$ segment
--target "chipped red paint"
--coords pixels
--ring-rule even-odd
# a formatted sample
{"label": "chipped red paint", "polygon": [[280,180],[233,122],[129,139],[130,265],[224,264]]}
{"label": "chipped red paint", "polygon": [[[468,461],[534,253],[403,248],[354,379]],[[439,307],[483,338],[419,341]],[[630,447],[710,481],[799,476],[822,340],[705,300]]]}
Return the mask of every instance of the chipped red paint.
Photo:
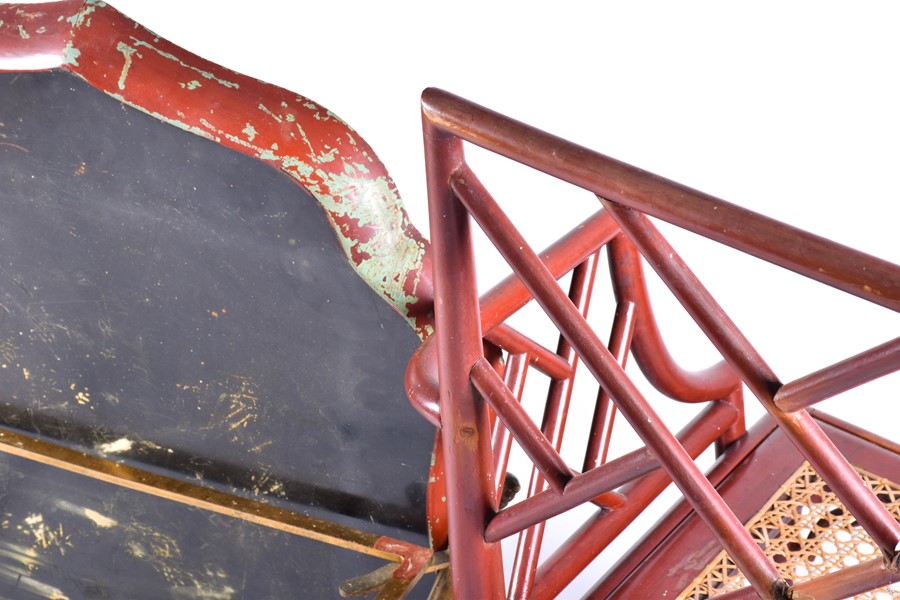
{"label": "chipped red paint", "polygon": [[57,68],[71,71],[102,91],[161,120],[258,159],[290,175],[319,201],[337,234],[347,257],[362,278],[412,323],[421,338],[431,333],[433,297],[427,241],[411,224],[392,180],[372,149],[347,123],[310,99],[213,64],[161,38],[104,3],[78,0],[34,5],[3,5],[0,10],[0,70],[39,70]]}
{"label": "chipped red paint", "polygon": [[69,21],[81,3],[64,2],[47,5],[0,5],[0,70],[41,70],[59,66],[65,57],[65,49],[70,38],[73,24]]}
{"label": "chipped red paint", "polygon": [[263,161],[288,174],[321,204],[352,266],[371,287],[408,320],[422,339],[431,335],[433,324],[433,295],[430,244],[409,220],[393,181],[371,147],[344,121],[308,98],[221,67],[164,40],[106,4],[92,0],[69,0],[39,4],[0,4],[0,71],[67,70],[81,77],[96,88],[160,120]]}
{"label": "chipped red paint", "polygon": [[399,580],[408,581],[419,577],[433,556],[433,552],[426,548],[387,537],[383,537],[375,542],[374,547],[379,550],[392,553],[402,557],[402,562],[393,573],[392,577]]}
{"label": "chipped red paint", "polygon": [[437,551],[447,549],[449,538],[446,498],[447,492],[441,431],[438,431],[429,476],[427,492],[427,514],[430,543],[433,550]]}

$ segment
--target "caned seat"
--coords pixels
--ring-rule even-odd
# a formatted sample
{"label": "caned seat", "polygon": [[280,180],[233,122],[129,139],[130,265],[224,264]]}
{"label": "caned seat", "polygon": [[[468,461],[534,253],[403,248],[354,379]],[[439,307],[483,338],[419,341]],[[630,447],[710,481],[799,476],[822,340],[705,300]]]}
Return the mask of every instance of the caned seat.
{"label": "caned seat", "polygon": [[[877,546],[838,497],[768,417],[756,425],[745,438],[724,454],[709,476],[757,542],[791,583],[798,584],[879,558]],[[636,551],[622,560],[590,597],[669,597],[681,600],[703,600],[746,588],[747,580],[689,506],[682,501],[658,523],[656,529],[636,546]],[[813,411],[814,417],[893,516],[900,520],[900,450],[896,443],[878,437],[824,413]],[[889,584],[853,594],[854,598],[888,599],[897,596],[896,585]]]}

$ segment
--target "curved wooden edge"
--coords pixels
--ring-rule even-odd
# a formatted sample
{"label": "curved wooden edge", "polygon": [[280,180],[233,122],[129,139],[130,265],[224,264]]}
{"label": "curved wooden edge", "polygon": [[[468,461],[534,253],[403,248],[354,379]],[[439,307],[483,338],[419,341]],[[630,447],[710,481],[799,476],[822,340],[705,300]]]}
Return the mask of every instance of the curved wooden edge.
{"label": "curved wooden edge", "polygon": [[51,69],[61,67],[67,60],[66,53],[73,34],[73,29],[84,4],[84,0],[67,0],[60,2],[54,2],[39,4],[8,4],[0,6],[0,71],[34,71]]}
{"label": "curved wooden edge", "polygon": [[684,402],[705,402],[725,398],[734,393],[740,393],[742,382],[732,368],[724,360],[701,371],[692,372],[681,368],[669,352],[656,322],[645,279],[642,256],[626,236],[620,235],[609,243],[609,263],[614,293],[619,302],[632,302],[638,307],[635,329],[631,350],[639,366],[649,381],[657,390],[671,398]]}
{"label": "curved wooden edge", "polygon": [[78,75],[98,89],[162,121],[211,140],[258,159],[288,174],[315,197],[326,213],[351,264],[361,277],[408,320],[422,338],[431,334],[433,297],[429,244],[409,220],[393,181],[371,147],[347,124],[325,108],[307,98],[216,65],[161,38],[103,2],[92,0],[68,0],[41,4],[0,6],[0,71],[64,69]]}

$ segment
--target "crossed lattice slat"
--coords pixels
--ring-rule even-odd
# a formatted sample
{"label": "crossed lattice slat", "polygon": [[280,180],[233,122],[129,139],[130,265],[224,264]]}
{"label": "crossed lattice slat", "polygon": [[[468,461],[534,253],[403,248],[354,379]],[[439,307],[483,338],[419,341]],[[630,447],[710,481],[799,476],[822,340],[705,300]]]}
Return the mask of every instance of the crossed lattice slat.
{"label": "crossed lattice slat", "polygon": [[[688,428],[681,441],[667,429],[622,368],[627,341],[610,352],[556,281],[557,276],[530,247],[464,161],[461,140],[475,143],[593,192],[627,238],[655,270],[730,365],[874,541],[889,568],[896,566],[900,527],[803,407],[900,368],[900,338],[784,385],[645,215],[653,215],[889,308],[900,310],[900,268],[630,167],[437,90],[428,90],[423,97],[432,235],[435,249],[436,314],[441,394],[441,418],[447,467],[451,554],[459,597],[502,596],[502,582],[497,580],[497,541],[662,468],[721,542],[753,588],[737,595],[757,594],[765,598],[785,598],[789,588],[775,566],[694,463],[687,439],[704,430]],[[559,436],[546,425],[538,428],[480,350],[481,322],[474,275],[469,216],[478,224],[645,444],[644,448],[580,474],[568,466],[559,454]],[[525,451],[550,489],[533,486],[534,496],[495,514],[498,469],[491,459],[489,415],[484,400]],[[877,568],[868,563],[846,568],[841,589],[874,581]],[[716,422],[726,428],[734,422],[709,408],[700,422]],[[620,318],[618,340],[630,339],[634,320]],[[585,458],[586,467],[599,463],[596,447]],[[620,299],[620,313],[626,316],[633,307]],[[541,598],[539,581],[531,586]],[[618,255],[627,255],[620,240]]]}

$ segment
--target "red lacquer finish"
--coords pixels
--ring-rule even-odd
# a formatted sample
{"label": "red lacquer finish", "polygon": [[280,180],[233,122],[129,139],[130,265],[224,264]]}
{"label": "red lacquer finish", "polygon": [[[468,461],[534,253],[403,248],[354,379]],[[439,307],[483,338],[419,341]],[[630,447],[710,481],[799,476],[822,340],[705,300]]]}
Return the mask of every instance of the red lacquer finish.
{"label": "red lacquer finish", "polygon": [[829,483],[837,495],[873,538],[889,562],[893,562],[900,542],[900,526],[865,485],[848,462],[805,411],[784,414],[774,403],[775,392],[781,385],[776,375],[675,252],[652,225],[647,218],[634,210],[607,203],[608,209],[657,271],[675,295],[776,421],[803,453],[821,476]]}
{"label": "red lacquer finish", "polygon": [[428,119],[465,140],[522,163],[608,199],[649,214],[877,304],[900,311],[900,284],[896,265],[750,211],[539,130],[441,90],[429,89],[423,92],[423,110]]}
{"label": "red lacquer finish", "polygon": [[[450,187],[520,278],[559,330],[579,355],[587,368],[607,391],[631,426],[660,461],[669,474],[694,507],[717,533],[721,542],[757,589],[770,589],[779,578],[778,572],[737,520],[671,433],[662,425],[659,417],[641,393],[624,373],[613,357],[558,286],[551,274],[512,225],[474,175],[463,165],[450,182]],[[530,437],[516,438],[523,447],[538,446]]]}
{"label": "red lacquer finish", "polygon": [[443,134],[425,124],[425,142],[429,181],[429,211],[438,216],[432,224],[431,232],[435,250],[435,324],[444,333],[436,334],[440,391],[440,410],[447,495],[448,532],[454,593],[459,598],[502,598],[504,591],[501,551],[499,544],[484,541],[482,533],[497,503],[491,444],[491,426],[487,406],[469,383],[469,374],[472,366],[483,357],[477,293],[469,223],[465,211],[452,195],[447,184],[452,173],[463,161],[462,146],[458,139]]}
{"label": "red lacquer finish", "polygon": [[[599,392],[591,425],[590,434],[585,455],[583,471],[588,471],[606,462],[616,409],[607,392],[602,387]],[[610,350],[620,366],[624,368],[631,345],[634,331],[634,320],[636,308],[634,304],[630,302],[619,304],[614,318],[612,331],[610,335]]]}
{"label": "red lacquer finish", "polygon": [[[597,511],[559,548],[543,562],[539,569],[532,598],[544,600],[557,597],[572,580],[601,552],[670,484],[671,480],[663,470],[659,469],[624,487],[621,491],[628,500],[621,508],[611,511]],[[717,402],[709,406],[678,434],[678,438],[691,457],[695,458],[714,441],[719,432],[719,427],[727,427],[736,417],[734,409]]]}
{"label": "red lacquer finish", "polygon": [[623,236],[612,241],[609,246],[610,271],[616,297],[619,302],[631,302],[636,306],[635,329],[631,349],[644,374],[655,387],[670,397],[685,402],[700,402],[723,398],[741,387],[741,381],[725,361],[699,372],[688,372],[678,366],[666,349],[654,316],[643,273],[641,255],[629,240]]}
{"label": "red lacquer finish", "polygon": [[788,412],[807,407],[858,386],[900,369],[900,337],[895,339],[826,368],[784,385],[777,392],[774,400],[779,409]]}
{"label": "red lacquer finish", "polygon": [[31,71],[55,68],[63,64],[66,59],[66,53],[74,25],[77,21],[82,5],[82,1],[67,1],[54,3],[31,5],[10,5],[0,6],[0,70],[21,71]]}
{"label": "red lacquer finish", "polygon": [[[550,394],[543,428],[538,428],[483,359],[470,364],[474,386],[492,406],[553,489],[531,484],[527,499],[496,514],[481,532],[488,543],[531,527],[520,541],[509,598],[549,598],[558,593],[672,480],[687,500],[752,584],[744,594],[780,600],[794,593],[707,478],[700,473],[691,459],[711,443],[727,464],[731,445],[740,453],[744,434],[742,387],[745,383],[873,538],[893,566],[900,528],[851,468],[848,462],[803,407],[897,369],[896,339],[785,386],[645,217],[645,212],[888,308],[900,309],[900,267],[828,241],[619,162],[537,130],[439,90],[425,90],[422,108],[427,131],[476,144],[597,194],[606,210],[595,219],[605,230],[588,245],[586,231],[574,231],[556,245],[567,255],[534,253],[469,167],[460,160],[431,193],[446,194],[448,188],[511,266],[515,274],[481,297],[480,323],[484,332],[496,327],[533,297],[565,338],[559,353],[572,368],[580,360],[601,384],[592,435],[585,457],[583,474],[574,474],[557,453],[568,404]],[[726,360],[704,371],[691,373],[680,368],[666,350],[652,311],[642,271],[642,259],[649,261]],[[596,250],[603,245],[608,247],[613,288],[619,306],[608,350],[555,280],[587,255],[575,248]],[[678,401],[713,404],[690,426],[684,439],[676,440],[621,368],[630,349],[653,387]],[[599,512],[534,572],[544,521],[583,502],[604,503],[597,497],[624,484],[619,503]],[[796,593],[814,590],[825,597],[870,588],[890,578],[869,564],[849,571],[846,581],[829,576],[797,586]],[[604,462],[612,415],[610,399],[647,445],[641,450]],[[505,344],[520,352],[546,355],[547,349],[510,339]],[[455,345],[443,344],[429,360],[442,362]],[[564,369],[559,369],[552,386],[568,382]],[[455,325],[479,331],[475,319]],[[606,224],[611,215],[623,234]],[[420,368],[427,350],[414,360]],[[474,288],[457,292],[474,296]],[[446,331],[438,324],[438,339]],[[480,533],[473,522],[470,534]],[[458,328],[448,335],[463,336]]]}
{"label": "red lacquer finish", "polygon": [[159,37],[102,2],[76,0],[43,4],[0,6],[0,71],[62,69],[75,73],[100,90],[156,118],[263,161],[291,176],[320,202],[336,232],[348,258],[361,277],[414,325],[422,337],[431,332],[432,291],[427,242],[409,221],[393,182],[370,146],[340,118],[312,100],[211,63]]}
{"label": "red lacquer finish", "polygon": [[[835,599],[896,580],[900,526],[865,487],[826,430],[805,410],[808,406],[900,368],[900,342],[895,339],[784,385],[646,217],[654,216],[895,311],[900,311],[900,267],[749,211],[535,129],[440,90],[426,90],[422,97],[432,245],[411,225],[385,167],[356,132],[322,106],[307,98],[222,68],[161,39],[102,2],[76,0],[33,5],[0,5],[0,71],[61,69],[77,75],[105,93],[160,120],[256,158],[289,175],[319,201],[357,273],[410,322],[424,341],[405,374],[408,394],[418,411],[440,430],[431,473],[428,507],[433,549],[449,547],[455,598],[549,598],[558,594],[673,480],[688,501],[666,523],[687,519],[689,504],[753,585],[726,597],[783,598],[795,593]],[[867,562],[791,589],[740,523],[747,506],[734,507],[716,490],[736,461],[747,456],[742,397],[745,384],[773,417],[766,433],[781,430],[837,494],[879,546],[886,560]],[[473,143],[583,188],[600,199],[602,209],[541,253],[534,252],[465,162],[462,142]],[[642,266],[647,259],[725,359],[700,372],[685,372],[667,351],[651,306]],[[601,385],[581,474],[564,462],[561,452],[576,369],[580,362]],[[678,436],[673,435],[623,368],[630,352],[654,389],[680,402],[708,404]],[[617,309],[608,346],[585,320],[599,256],[606,246]],[[470,227],[473,218],[512,267],[513,274],[479,297]],[[538,568],[545,521],[587,501],[602,507]],[[500,509],[500,494],[513,438],[536,465],[524,501]],[[508,324],[506,320],[534,298],[561,332],[555,353]],[[384,540],[385,550],[405,557],[384,595],[400,595],[422,572],[432,552]],[[665,536],[650,533],[637,552],[595,588],[592,598],[617,593],[642,561],[652,561]],[[551,379],[540,427],[521,404],[522,389],[532,367]],[[620,411],[646,445],[626,455],[606,460],[615,410]],[[521,533],[509,591],[505,590],[499,539]],[[707,479],[691,460],[712,444],[725,455]],[[574,270],[570,289],[564,293],[557,281]],[[502,350],[507,361],[505,374],[497,357]]]}
{"label": "red lacquer finish", "polygon": [[[497,495],[498,503],[497,510],[502,502],[502,489],[506,478],[513,438],[509,430],[496,417],[493,424],[492,443],[494,462],[494,479],[498,487]],[[504,385],[515,398],[516,403],[521,403],[528,371],[528,363],[527,354],[517,353],[510,353],[504,368]]]}
{"label": "red lacquer finish", "polygon": [[[556,493],[551,490],[546,490],[534,495],[497,515],[490,523],[485,534],[487,539],[496,541],[543,521],[641,478],[659,469],[660,465],[651,452],[645,448],[628,453],[590,471],[574,477],[561,493]],[[720,408],[725,404],[717,403],[717,412],[706,417],[719,426],[726,427],[739,418],[739,413],[733,409]],[[709,423],[703,423],[708,427]]]}
{"label": "red lacquer finish", "polygon": [[[557,347],[557,353],[572,365],[571,375],[556,379],[549,386],[541,427],[541,431],[546,435],[558,452],[562,446],[574,384],[575,373],[578,362],[578,356],[564,337],[560,336]],[[531,595],[543,541],[545,522],[542,520],[526,530],[520,532],[509,587],[508,598],[526,598]],[[599,257],[598,252],[590,256],[573,270],[569,290],[569,298],[585,317],[588,313]],[[547,489],[547,483],[535,467],[532,471],[527,494],[530,499]]]}
{"label": "red lacquer finish", "polygon": [[561,492],[572,478],[573,474],[552,444],[528,416],[517,399],[483,357],[474,363],[471,370],[471,382],[481,395],[491,406],[507,430],[511,431],[517,440],[527,438],[532,442],[524,446],[526,452],[547,481],[556,491]]}
{"label": "red lacquer finish", "polygon": [[[604,211],[600,211],[587,219],[542,252],[540,258],[557,279],[569,272],[615,237],[619,231],[612,217]],[[439,427],[440,421],[438,402],[438,383],[436,351],[433,338],[428,338],[416,352],[407,369],[405,381],[408,396],[414,407],[430,422]],[[503,322],[531,300],[530,294],[517,276],[511,275],[484,293],[480,300],[482,330],[486,333],[486,338],[498,342],[503,342]],[[531,360],[539,370],[548,365],[540,363],[540,356],[531,355]],[[506,350],[522,351],[524,347],[511,346]],[[501,329],[500,336],[494,337],[494,329]],[[558,378],[562,371],[547,373]]]}

